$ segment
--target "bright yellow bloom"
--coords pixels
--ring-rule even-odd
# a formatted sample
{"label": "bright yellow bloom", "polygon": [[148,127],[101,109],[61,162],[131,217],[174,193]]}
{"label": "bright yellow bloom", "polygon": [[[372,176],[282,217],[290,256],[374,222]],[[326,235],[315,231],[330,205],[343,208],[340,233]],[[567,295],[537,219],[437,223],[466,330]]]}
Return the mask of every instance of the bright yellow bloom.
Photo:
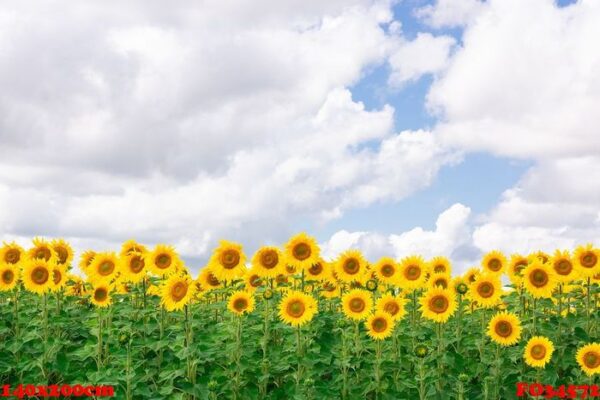
{"label": "bright yellow bloom", "polygon": [[564,251],[556,250],[553,256],[549,261],[555,273],[557,280],[562,283],[568,283],[578,278],[578,272],[573,263],[570,255],[568,251]]}
{"label": "bright yellow bloom", "polygon": [[52,278],[52,282],[50,286],[50,291],[54,292],[58,292],[62,290],[66,286],[67,278],[67,264],[63,263],[64,264],[54,264],[51,269]]}
{"label": "bright yellow bloom", "polygon": [[30,259],[41,259],[47,262],[53,262],[56,258],[56,254],[53,249],[50,243],[45,240],[41,238],[34,238],[32,242],[34,246],[29,249],[27,253]]}
{"label": "bright yellow bloom", "polygon": [[295,271],[298,272],[303,269],[309,268],[320,260],[320,249],[315,239],[312,237],[304,233],[299,233],[291,238],[285,245],[285,263],[292,266]]}
{"label": "bright yellow bloom", "polygon": [[421,311],[423,317],[436,322],[443,323],[447,322],[456,310],[457,306],[455,295],[453,290],[436,287],[428,290],[424,294],[420,299]]}
{"label": "bright yellow bloom", "polygon": [[501,282],[497,274],[481,274],[476,277],[475,282],[471,284],[469,292],[472,299],[482,306],[489,308],[493,307],[497,304],[501,294]]}
{"label": "bright yellow bloom", "polygon": [[252,267],[260,277],[274,278],[279,274],[283,272],[285,264],[284,256],[283,255],[279,248],[272,246],[264,246],[257,251],[252,258]]}
{"label": "bright yellow bloom", "polygon": [[85,273],[88,274],[88,269],[90,266],[96,254],[96,252],[92,250],[87,250],[82,253],[82,254],[80,258],[79,265],[80,270]]}
{"label": "bright yellow bloom", "polygon": [[317,301],[311,296],[301,292],[289,290],[284,296],[279,305],[279,311],[278,313],[281,320],[286,323],[293,326],[301,326],[312,320],[317,311]]}
{"label": "bright yellow bloom", "polygon": [[321,281],[325,281],[331,279],[332,275],[332,270],[331,264],[321,259],[316,263],[312,265],[312,266],[305,270],[306,278],[308,280]]}
{"label": "bright yellow bloom", "polygon": [[519,341],[521,334],[521,322],[515,314],[507,312],[499,312],[489,321],[487,334],[493,341],[502,346],[510,346],[515,344]]}
{"label": "bright yellow bloom", "polygon": [[181,260],[173,247],[162,244],[157,244],[152,252],[148,252],[144,254],[144,261],[145,267],[149,268],[151,272],[159,276],[169,276],[178,272],[179,264],[181,264]]}
{"label": "bright yellow bloom", "polygon": [[445,273],[437,273],[431,275],[428,280],[427,283],[428,288],[441,287],[444,289],[450,288],[451,284],[451,280],[450,275],[449,275]]}
{"label": "bright yellow bloom", "polygon": [[320,292],[321,296],[325,298],[333,298],[337,297],[340,293],[340,291],[338,285],[332,280],[328,280],[323,282],[322,282],[321,286],[322,288]]}
{"label": "bright yellow bloom", "polygon": [[8,264],[0,262],[0,291],[9,291],[13,289],[17,285],[19,280],[20,270],[12,264]]}
{"label": "bright yellow bloom", "polygon": [[576,356],[577,363],[579,364],[581,368],[588,376],[592,376],[595,374],[600,374],[600,343],[590,343],[578,349]]}
{"label": "bright yellow bloom", "polygon": [[17,265],[24,260],[25,254],[23,248],[14,242],[8,243],[5,242],[0,249],[0,264],[5,263],[3,264]]}
{"label": "bright yellow bloom", "polygon": [[136,283],[140,282],[146,275],[147,269],[146,271],[145,259],[143,254],[139,252],[134,251],[130,251],[125,254],[121,256],[121,269],[122,275],[124,280],[129,282]]}
{"label": "bright yellow bloom", "polygon": [[215,289],[220,288],[222,285],[221,281],[215,277],[211,270],[207,266],[200,271],[197,280],[205,291],[209,291]]}
{"label": "bright yellow bloom", "polygon": [[148,251],[146,247],[132,239],[130,239],[123,243],[121,248],[120,257],[124,257],[134,252],[143,255]]}
{"label": "bright yellow bloom", "polygon": [[24,287],[29,291],[40,295],[49,291],[51,287],[52,283],[51,269],[54,265],[54,263],[48,263],[42,258],[38,259],[33,259],[29,260],[23,270],[22,279]]}
{"label": "bright yellow bloom", "polygon": [[121,267],[119,258],[112,252],[106,252],[102,253],[96,253],[91,264],[85,272],[87,273],[91,282],[95,284],[101,282],[108,283],[112,281],[116,278]]}
{"label": "bright yellow bloom", "polygon": [[541,251],[534,252],[529,254],[528,257],[528,262],[531,263],[536,260],[542,262],[540,263],[545,264],[550,260],[550,256],[546,253],[540,250]]}
{"label": "bright yellow bloom", "polygon": [[338,279],[343,282],[348,283],[358,282],[363,283],[366,271],[367,262],[360,251],[356,250],[347,250],[339,256],[334,265],[334,270]]}
{"label": "bright yellow bloom", "polygon": [[496,250],[489,252],[484,256],[481,264],[484,271],[491,274],[495,274],[499,275],[503,273],[505,268],[506,268],[507,262],[506,258],[502,252]]}
{"label": "bright yellow bloom", "polygon": [[111,288],[110,284],[101,283],[95,286],[94,286],[90,296],[90,299],[93,304],[98,307],[103,308],[110,306],[112,302],[112,297],[110,296]]}
{"label": "bright yellow bloom", "polygon": [[406,299],[396,296],[389,294],[385,294],[376,301],[375,307],[377,312],[384,312],[390,315],[393,321],[397,321],[402,319],[406,313],[405,305]]}
{"label": "bright yellow bloom", "polygon": [[222,281],[231,281],[242,276],[245,271],[245,256],[242,250],[242,245],[224,240],[221,240],[219,245],[213,252],[210,259],[208,268],[210,269],[215,277]]}
{"label": "bright yellow bloom", "polygon": [[519,254],[513,254],[508,265],[508,275],[512,283],[517,287],[521,285],[523,277],[522,272],[528,265],[528,261],[527,257],[525,257]]}
{"label": "bright yellow bloom", "polygon": [[400,265],[400,280],[399,284],[401,288],[407,291],[410,291],[421,288],[425,283],[428,271],[427,265],[421,256],[409,256],[401,260]]}
{"label": "bright yellow bloom", "polygon": [[470,285],[476,281],[477,277],[483,272],[477,267],[473,267],[469,269],[468,269],[463,276],[466,282]]}
{"label": "bright yellow bloom", "polygon": [[69,243],[62,239],[55,239],[50,244],[55,253],[57,258],[56,262],[59,266],[61,265],[66,267],[70,266],[73,259],[73,252],[72,248]]}
{"label": "bright yellow bloom", "polygon": [[528,267],[523,270],[523,284],[528,293],[529,293],[535,298],[551,298],[553,290],[557,287],[558,283],[555,272],[550,266],[549,264],[543,264],[538,260],[534,260]]}
{"label": "bright yellow bloom", "polygon": [[365,326],[367,330],[368,335],[375,340],[382,340],[389,337],[392,333],[394,328],[394,322],[389,314],[385,312],[376,312],[368,317],[365,322]]}
{"label": "bright yellow bloom", "polygon": [[544,368],[545,366],[551,359],[554,348],[553,343],[548,338],[540,336],[533,336],[528,342],[524,351],[524,358],[527,365],[536,368]]}
{"label": "bright yellow bloom", "polygon": [[600,273],[600,249],[594,248],[592,244],[588,244],[585,246],[580,246],[576,248],[573,259],[576,268],[580,276],[583,278],[593,277],[595,275]]}
{"label": "bright yellow bloom", "polygon": [[397,286],[400,280],[400,269],[397,263],[393,258],[389,257],[382,257],[373,265],[376,276],[379,281],[388,285]]}
{"label": "bright yellow bloom", "polygon": [[237,315],[250,314],[254,309],[255,305],[255,301],[253,296],[249,293],[245,291],[235,291],[230,297],[227,306],[228,310]]}
{"label": "bright yellow bloom", "polygon": [[263,285],[263,278],[259,275],[255,269],[256,268],[253,268],[249,270],[244,274],[244,285],[247,291],[253,292],[259,287]]}
{"label": "bright yellow bloom", "polygon": [[171,275],[164,283],[161,289],[161,303],[167,311],[171,311],[180,310],[191,301],[195,293],[195,286],[192,281],[188,276],[183,277],[176,275]]}
{"label": "bright yellow bloom", "polygon": [[452,271],[451,264],[448,258],[439,256],[434,258],[429,262],[430,268],[429,266],[430,272],[434,274],[441,273],[450,276]]}
{"label": "bright yellow bloom", "polygon": [[353,289],[346,293],[342,297],[342,309],[345,316],[354,320],[364,320],[371,314],[373,303],[371,293],[365,290],[359,289]]}

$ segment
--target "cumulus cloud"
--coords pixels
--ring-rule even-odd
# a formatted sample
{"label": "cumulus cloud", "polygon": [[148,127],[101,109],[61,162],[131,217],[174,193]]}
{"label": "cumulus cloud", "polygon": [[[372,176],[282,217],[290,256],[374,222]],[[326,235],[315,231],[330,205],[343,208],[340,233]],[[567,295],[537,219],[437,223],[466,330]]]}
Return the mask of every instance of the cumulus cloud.
{"label": "cumulus cloud", "polygon": [[437,28],[463,26],[469,23],[483,8],[483,2],[479,0],[436,0],[434,4],[427,5],[416,10],[415,15],[423,20],[431,26]]}

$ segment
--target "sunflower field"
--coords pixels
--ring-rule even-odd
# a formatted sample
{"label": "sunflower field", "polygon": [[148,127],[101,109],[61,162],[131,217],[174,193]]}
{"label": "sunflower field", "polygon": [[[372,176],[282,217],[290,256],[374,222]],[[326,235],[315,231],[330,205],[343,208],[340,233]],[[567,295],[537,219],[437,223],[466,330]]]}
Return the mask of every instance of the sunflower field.
{"label": "sunflower field", "polygon": [[[315,239],[301,232],[281,247],[263,246],[250,258],[239,244],[223,241],[213,252],[208,263],[194,279],[173,247],[160,244],[151,249],[132,240],[124,243],[118,252],[84,251],[76,262],[70,244],[63,240],[34,239],[29,249],[7,242],[0,249],[0,375],[2,384],[77,384],[112,385],[119,399],[514,399],[517,382],[536,382],[557,386],[564,384],[597,384],[600,373],[600,332],[598,328],[600,300],[600,249],[587,245],[550,254],[507,255],[494,250],[463,275],[453,275],[450,261],[442,256],[427,260],[415,254],[399,259],[386,257],[370,262],[357,250],[347,250],[332,260],[324,260]],[[76,263],[81,275],[72,272]]]}

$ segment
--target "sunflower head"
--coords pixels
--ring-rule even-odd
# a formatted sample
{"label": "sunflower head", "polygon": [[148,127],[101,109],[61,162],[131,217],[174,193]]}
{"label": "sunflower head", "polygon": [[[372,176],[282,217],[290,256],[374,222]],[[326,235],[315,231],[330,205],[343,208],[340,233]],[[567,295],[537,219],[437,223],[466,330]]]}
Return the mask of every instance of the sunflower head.
{"label": "sunflower head", "polygon": [[468,269],[463,276],[466,283],[470,285],[470,284],[474,283],[477,278],[482,272],[478,267],[473,267],[469,269]]}
{"label": "sunflower head", "polygon": [[339,256],[335,262],[334,267],[336,275],[341,282],[348,283],[360,282],[361,284],[365,279],[367,262],[360,251],[356,250],[348,250],[339,255]]}
{"label": "sunflower head", "polygon": [[242,276],[245,271],[245,263],[246,259],[244,253],[243,253],[241,244],[230,242],[225,240],[221,240],[219,245],[212,253],[209,263],[209,267],[216,278],[222,281],[230,281]]}
{"label": "sunflower head", "polygon": [[374,340],[382,340],[389,337],[392,333],[394,328],[394,322],[392,318],[388,313],[384,312],[376,312],[370,315],[365,322],[365,326],[367,330],[367,334]]}
{"label": "sunflower head", "polygon": [[600,343],[590,343],[578,349],[576,356],[576,360],[579,365],[584,372],[589,376],[593,376],[595,374],[600,374]]}
{"label": "sunflower head", "polygon": [[196,287],[188,276],[180,276],[175,274],[170,276],[163,285],[161,289],[161,303],[166,310],[169,311],[181,310],[184,306],[188,304],[194,296]]}
{"label": "sunflower head", "polygon": [[278,314],[281,320],[286,323],[293,326],[301,326],[312,320],[317,311],[317,301],[311,296],[302,292],[294,291],[288,291],[280,302]]}
{"label": "sunflower head", "polygon": [[0,263],[0,291],[7,291],[11,290],[16,287],[19,280],[20,269],[15,267],[13,264],[8,264]]}
{"label": "sunflower head", "polygon": [[470,286],[469,292],[473,300],[477,302],[480,306],[488,308],[496,306],[501,296],[501,282],[497,274],[480,274]]}
{"label": "sunflower head", "polygon": [[263,285],[263,279],[257,272],[257,271],[253,268],[249,270],[244,274],[244,285],[247,291],[251,291],[252,292]]}
{"label": "sunflower head", "polygon": [[88,268],[90,267],[93,260],[96,254],[96,252],[92,250],[86,250],[81,254],[79,262],[79,267],[81,271],[87,274],[88,272]]}
{"label": "sunflower head", "polygon": [[69,243],[62,239],[56,239],[51,242],[51,246],[54,251],[56,255],[56,263],[59,265],[64,265],[65,267],[69,267],[73,259],[73,252],[72,248]]}
{"label": "sunflower head", "polygon": [[549,264],[543,264],[538,260],[534,260],[523,272],[523,284],[526,290],[535,298],[548,298],[552,297],[552,293],[558,283],[555,272]]}
{"label": "sunflower head", "polygon": [[527,365],[536,368],[544,368],[546,364],[550,361],[554,348],[553,343],[548,338],[540,336],[533,336],[528,342],[524,351],[524,358]]}
{"label": "sunflower head", "polygon": [[415,347],[414,352],[416,356],[420,358],[424,358],[428,355],[429,351],[429,349],[424,345],[420,344],[416,346]]}
{"label": "sunflower head", "polygon": [[523,270],[527,267],[528,263],[528,258],[523,256],[519,254],[512,254],[510,260],[508,264],[508,275],[512,283],[516,286],[520,286],[522,283],[523,276],[522,274]]}
{"label": "sunflower head", "polygon": [[445,289],[451,287],[451,280],[450,275],[448,275],[444,273],[435,273],[437,274],[432,274],[429,278],[427,282],[428,287],[430,288],[437,287],[441,287]]}
{"label": "sunflower head", "polygon": [[493,341],[502,346],[510,346],[515,344],[519,341],[521,334],[521,325],[519,319],[515,314],[506,312],[499,312],[489,321],[487,334]]}
{"label": "sunflower head", "polygon": [[457,307],[455,295],[453,290],[440,288],[440,286],[427,290],[420,300],[422,316],[435,322],[444,323],[453,315]]}
{"label": "sunflower head", "polygon": [[148,251],[146,247],[143,245],[132,239],[131,239],[129,240],[128,240],[122,244],[121,249],[120,256],[123,257],[127,256],[132,253],[138,253],[142,255],[144,255]]}
{"label": "sunflower head", "polygon": [[283,255],[279,248],[272,246],[264,246],[257,251],[252,258],[252,267],[256,272],[256,273],[262,277],[266,277],[273,278],[282,272],[285,264]]}
{"label": "sunflower head", "polygon": [[342,308],[343,312],[346,317],[357,321],[366,319],[371,313],[373,302],[371,293],[362,289],[353,289],[342,296]]}
{"label": "sunflower head", "polygon": [[55,264],[46,262],[44,259],[30,259],[23,270],[22,279],[25,288],[29,291],[40,295],[49,291],[52,286],[52,269]]}
{"label": "sunflower head", "polygon": [[97,253],[94,257],[92,262],[86,272],[92,282],[103,282],[108,283],[116,279],[121,268],[120,259],[112,252],[105,252],[101,253]]}
{"label": "sunflower head", "polygon": [[393,258],[389,257],[382,257],[374,264],[373,268],[376,276],[379,281],[385,283],[389,285],[398,285],[400,279],[399,276],[399,267],[397,262]]}
{"label": "sunflower head", "polygon": [[227,307],[229,311],[237,315],[249,314],[254,310],[255,302],[254,297],[249,293],[245,291],[236,291],[230,296]]}
{"label": "sunflower head", "polygon": [[545,264],[549,261],[551,257],[546,253],[541,250],[528,254],[528,262],[530,263],[537,260],[543,264]]}
{"label": "sunflower head", "polygon": [[484,271],[491,274],[495,274],[499,275],[503,273],[505,268],[506,268],[507,262],[506,258],[502,252],[495,250],[489,252],[483,257],[481,265]]}
{"label": "sunflower head", "polygon": [[442,274],[451,275],[451,264],[448,258],[439,256],[430,260],[429,265],[429,270],[434,274]]}
{"label": "sunflower head", "polygon": [[587,244],[586,246],[580,246],[576,248],[573,259],[576,268],[580,276],[584,278],[592,277],[599,273],[600,273],[600,249],[596,248],[591,244]]}
{"label": "sunflower head", "polygon": [[321,288],[320,295],[325,298],[334,298],[338,296],[340,292],[340,290],[336,282],[332,279],[331,279],[321,283]]}
{"label": "sunflower head", "polygon": [[144,265],[153,273],[159,276],[163,276],[167,277],[178,272],[181,262],[178,255],[173,247],[165,244],[157,244],[152,252],[146,252],[144,255]]}
{"label": "sunflower head", "polygon": [[329,280],[331,277],[331,265],[327,262],[320,258],[319,261],[306,269],[305,274],[306,272],[307,279],[311,280],[320,281]]}
{"label": "sunflower head", "polygon": [[4,243],[2,247],[0,247],[0,264],[17,265],[24,259],[24,252],[23,248],[14,242],[10,243]]}
{"label": "sunflower head", "polygon": [[556,250],[553,256],[549,261],[555,273],[557,280],[562,283],[568,283],[574,280],[578,277],[578,271],[575,267],[573,263],[570,255],[568,251],[564,251]]}
{"label": "sunflower head", "polygon": [[320,255],[320,249],[315,239],[312,237],[304,233],[299,233],[291,238],[285,245],[285,260],[287,264],[293,266],[297,272],[310,267],[314,264],[318,262]]}
{"label": "sunflower head", "polygon": [[400,265],[400,287],[408,291],[414,290],[423,287],[428,273],[428,268],[422,257],[418,256],[408,256],[401,260]]}
{"label": "sunflower head", "polygon": [[130,251],[125,254],[121,256],[121,270],[124,280],[129,282],[136,283],[140,282],[146,275],[146,261],[144,256],[142,253],[134,251]]}
{"label": "sunflower head", "polygon": [[98,307],[103,308],[110,306],[112,302],[111,291],[112,290],[111,286],[105,283],[101,283],[93,287],[93,288],[90,294],[90,299],[93,304]]}
{"label": "sunflower head", "polygon": [[383,312],[389,314],[391,318],[395,321],[401,320],[405,316],[406,312],[405,305],[406,300],[403,298],[395,296],[391,294],[385,294],[377,300],[375,308],[377,312]]}
{"label": "sunflower head", "polygon": [[66,285],[68,277],[67,274],[67,268],[66,264],[54,264],[51,269],[51,273],[52,281],[50,291],[54,292],[58,292],[62,290]]}
{"label": "sunflower head", "polygon": [[52,244],[41,238],[34,238],[32,242],[33,242],[33,247],[28,250],[28,255],[30,259],[43,260],[47,262],[54,262],[56,258],[56,254],[52,247]]}
{"label": "sunflower head", "polygon": [[213,290],[221,287],[222,283],[212,272],[209,267],[205,267],[201,270],[197,279],[203,288],[207,291]]}

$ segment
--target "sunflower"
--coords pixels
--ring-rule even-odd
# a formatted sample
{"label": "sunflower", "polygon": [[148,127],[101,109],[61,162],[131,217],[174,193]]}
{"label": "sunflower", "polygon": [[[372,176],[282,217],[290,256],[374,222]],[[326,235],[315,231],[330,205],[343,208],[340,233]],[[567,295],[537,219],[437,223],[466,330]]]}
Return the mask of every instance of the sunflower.
{"label": "sunflower", "polygon": [[101,283],[94,286],[92,291],[90,295],[90,299],[93,304],[98,307],[103,308],[110,306],[112,302],[112,298],[110,295],[111,289],[110,285],[105,283]]}
{"label": "sunflower", "polygon": [[121,255],[121,268],[123,279],[129,282],[136,283],[140,282],[146,275],[145,260],[143,253],[135,251],[130,251],[125,255]]}
{"label": "sunflower", "polygon": [[44,259],[30,259],[23,270],[22,276],[23,286],[29,291],[38,294],[43,294],[49,291],[52,285],[51,268],[54,264],[44,261]]}
{"label": "sunflower", "polygon": [[246,289],[247,290],[253,292],[258,288],[262,286],[263,284],[263,280],[259,274],[258,274],[254,268],[253,268],[249,270],[244,274],[244,285]]}
{"label": "sunflower", "polygon": [[568,283],[574,280],[578,277],[578,272],[575,268],[572,261],[569,251],[564,251],[556,250],[553,256],[549,261],[555,273],[557,280],[562,283]]}
{"label": "sunflower", "polygon": [[128,240],[122,244],[121,249],[120,256],[123,257],[127,256],[131,253],[139,253],[143,255],[148,251],[146,247],[132,239],[131,239],[129,240]]}
{"label": "sunflower", "polygon": [[394,322],[392,318],[388,313],[384,312],[377,312],[370,315],[365,322],[365,326],[367,330],[367,334],[373,339],[378,340],[382,340],[388,337],[392,334],[394,327]]}
{"label": "sunflower", "polygon": [[230,281],[242,276],[245,271],[245,256],[242,250],[242,245],[224,240],[221,240],[218,247],[213,252],[209,261],[209,269],[211,270],[215,277],[222,281]]}
{"label": "sunflower", "polygon": [[450,276],[444,273],[438,273],[430,276],[429,280],[427,282],[428,287],[431,288],[437,287],[441,287],[445,289],[449,288],[451,285],[451,280]]}
{"label": "sunflower", "polygon": [[103,253],[97,253],[94,257],[92,262],[86,271],[89,277],[90,281],[98,283],[103,282],[107,283],[115,279],[121,267],[120,259],[112,252],[105,252]]}
{"label": "sunflower", "polygon": [[469,269],[468,269],[463,276],[465,280],[469,285],[475,282],[476,278],[483,272],[477,267],[473,267]]}
{"label": "sunflower", "polygon": [[54,292],[58,292],[62,290],[65,286],[67,281],[67,264],[54,264],[51,269],[52,277],[52,282],[50,287],[50,291]]}
{"label": "sunflower", "polygon": [[580,276],[584,278],[592,277],[595,275],[600,273],[600,251],[598,248],[594,248],[592,244],[588,244],[585,246],[580,246],[576,248],[574,256],[574,262]]}
{"label": "sunflower", "polygon": [[50,244],[56,255],[57,260],[56,261],[58,265],[63,265],[69,267],[73,259],[73,250],[69,243],[62,239],[54,239]]}
{"label": "sunflower", "polygon": [[279,311],[278,313],[281,320],[286,323],[293,326],[301,326],[312,320],[317,311],[317,302],[312,296],[298,291],[288,291],[279,304]]}
{"label": "sunflower", "polygon": [[285,263],[283,255],[280,249],[274,246],[263,246],[253,255],[251,263],[257,274],[262,277],[273,278],[282,273]]}
{"label": "sunflower", "polygon": [[543,264],[538,260],[534,260],[527,268],[523,270],[523,283],[526,290],[535,298],[551,298],[553,290],[557,287],[558,281],[556,277],[556,274],[549,264]]}
{"label": "sunflower", "polygon": [[325,261],[319,258],[319,261],[307,269],[305,270],[306,274],[306,277],[308,280],[321,281],[329,280],[331,277],[331,265]]}
{"label": "sunflower", "polygon": [[494,307],[499,301],[501,293],[501,282],[497,274],[479,274],[476,279],[475,282],[471,284],[469,292],[473,300],[477,302],[481,306],[489,308]]}
{"label": "sunflower", "polygon": [[483,258],[481,264],[484,271],[491,274],[495,274],[499,275],[503,273],[504,269],[506,268],[507,262],[506,258],[502,252],[495,250],[487,253]]}
{"label": "sunflower", "polygon": [[442,273],[445,274],[450,275],[452,270],[451,268],[451,264],[448,258],[439,256],[433,258],[429,263],[429,268],[432,274]]}
{"label": "sunflower", "polygon": [[457,306],[455,295],[453,290],[445,289],[438,287],[427,290],[420,300],[422,316],[433,321],[441,323],[445,323],[456,310]]}
{"label": "sunflower", "polygon": [[371,293],[362,289],[353,289],[342,296],[342,307],[344,315],[349,318],[355,320],[363,320],[367,318],[371,312],[373,305]]}
{"label": "sunflower", "polygon": [[499,312],[489,321],[487,334],[493,341],[502,346],[510,346],[515,344],[519,341],[521,334],[521,322],[515,314],[507,312]]}
{"label": "sunflower", "polygon": [[554,348],[553,343],[548,338],[541,336],[534,336],[528,341],[524,351],[524,358],[527,365],[537,368],[543,368],[551,359]]}
{"label": "sunflower", "polygon": [[144,258],[145,266],[150,269],[151,272],[159,276],[169,276],[177,272],[180,260],[174,248],[170,246],[162,244],[157,244],[152,252],[148,252],[144,254]]}
{"label": "sunflower", "polygon": [[219,288],[223,285],[220,280],[216,278],[209,268],[206,267],[201,270],[197,280],[200,283],[204,290],[208,291]]}
{"label": "sunflower", "polygon": [[290,239],[285,246],[285,259],[287,264],[293,266],[296,271],[309,268],[319,261],[320,249],[315,239],[312,237],[304,233],[300,233],[290,238]]}
{"label": "sunflower", "polygon": [[600,374],[600,343],[590,343],[578,349],[576,356],[576,360],[579,365],[584,372],[589,376],[593,376],[595,374]]}
{"label": "sunflower", "polygon": [[547,263],[550,259],[550,256],[546,253],[540,250],[540,251],[535,252],[531,253],[528,255],[528,259],[529,263],[530,263],[536,260],[540,261],[543,264]]}
{"label": "sunflower", "polygon": [[320,293],[322,297],[327,298],[333,298],[337,297],[339,293],[339,288],[338,286],[332,279],[322,282],[321,286],[321,290]]}
{"label": "sunflower", "polygon": [[53,249],[50,243],[43,239],[39,238],[34,238],[32,241],[34,246],[29,249],[27,253],[30,259],[41,259],[47,262],[51,262],[55,260],[56,254]]}
{"label": "sunflower", "polygon": [[96,254],[96,252],[92,250],[87,250],[81,254],[79,264],[79,269],[83,272],[87,274],[87,271],[93,260]]}
{"label": "sunflower", "polygon": [[0,291],[9,291],[13,289],[17,284],[19,280],[20,270],[11,264],[0,263]]}
{"label": "sunflower", "polygon": [[409,256],[401,260],[400,265],[400,287],[408,291],[421,288],[426,281],[427,271],[426,265],[422,257],[418,256]]}
{"label": "sunflower", "polygon": [[397,263],[393,258],[389,257],[382,257],[375,263],[373,267],[377,278],[380,282],[390,285],[397,285],[399,281],[399,267]]}
{"label": "sunflower", "polygon": [[523,278],[522,271],[527,267],[528,263],[528,258],[519,254],[512,254],[508,266],[508,276],[512,283],[516,286],[521,286]]}
{"label": "sunflower", "polygon": [[67,279],[67,287],[64,293],[68,296],[82,296],[85,292],[85,285],[83,281],[78,275],[68,274]]}
{"label": "sunflower", "polygon": [[462,295],[463,295],[467,294],[469,289],[469,285],[465,279],[465,278],[461,276],[456,276],[458,277],[453,278],[451,282],[451,287],[453,287],[456,292]]}
{"label": "sunflower", "polygon": [[167,311],[181,310],[184,306],[188,304],[193,297],[195,292],[195,286],[190,278],[186,276],[184,277],[176,275],[171,275],[164,283],[161,289],[161,303]]}
{"label": "sunflower", "polygon": [[360,251],[356,250],[347,250],[339,256],[334,265],[334,268],[336,275],[340,281],[346,283],[363,282],[365,275],[367,262]]}
{"label": "sunflower", "polygon": [[230,296],[227,307],[232,313],[239,315],[247,314],[251,313],[254,309],[255,303],[254,297],[249,293],[245,291],[236,291]]}
{"label": "sunflower", "polygon": [[383,312],[389,314],[391,318],[395,321],[401,320],[406,313],[405,304],[406,300],[403,298],[391,295],[392,294],[385,294],[376,301],[375,308],[377,312]]}
{"label": "sunflower", "polygon": [[24,252],[23,248],[14,242],[6,243],[6,241],[0,249],[0,264],[4,263],[5,264],[15,265],[20,263],[19,262],[23,260]]}

